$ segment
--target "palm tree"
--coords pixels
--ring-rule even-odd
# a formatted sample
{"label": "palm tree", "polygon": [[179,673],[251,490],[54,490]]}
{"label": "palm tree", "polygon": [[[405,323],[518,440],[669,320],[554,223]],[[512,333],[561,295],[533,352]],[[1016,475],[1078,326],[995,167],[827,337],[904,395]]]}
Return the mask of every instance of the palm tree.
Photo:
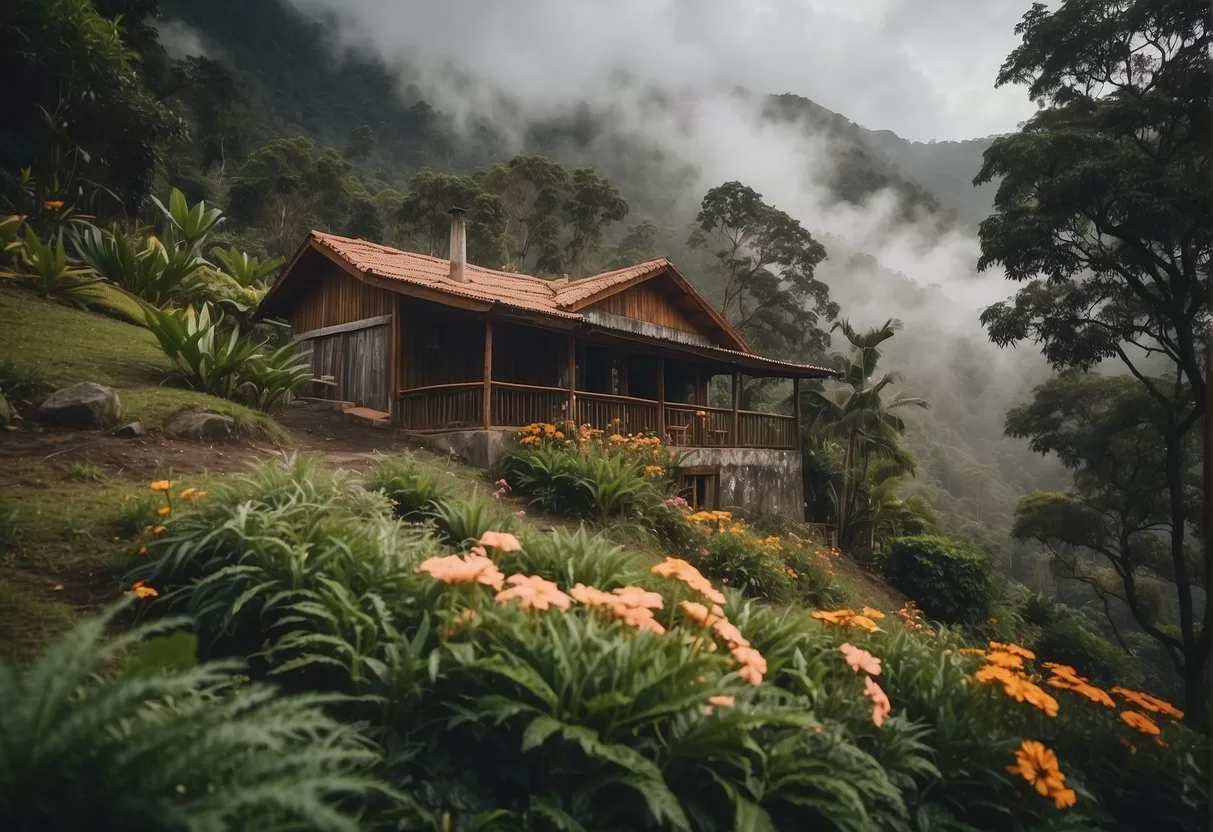
{"label": "palm tree", "polygon": [[881,355],[880,346],[901,328],[901,322],[890,318],[884,325],[859,333],[845,320],[836,322],[832,330],[841,330],[852,347],[852,357],[844,375],[844,386],[833,391],[809,391],[808,411],[811,415],[810,430],[816,435],[838,441],[844,448],[842,492],[836,501],[836,521],[840,545],[853,544],[856,530],[855,514],[860,493],[867,482],[870,463],[879,459],[912,475],[915,463],[898,441],[906,426],[894,411],[907,407],[927,408],[928,404],[924,399],[895,394],[887,400],[881,398],[887,389],[902,379],[896,372],[886,373],[873,383]]}

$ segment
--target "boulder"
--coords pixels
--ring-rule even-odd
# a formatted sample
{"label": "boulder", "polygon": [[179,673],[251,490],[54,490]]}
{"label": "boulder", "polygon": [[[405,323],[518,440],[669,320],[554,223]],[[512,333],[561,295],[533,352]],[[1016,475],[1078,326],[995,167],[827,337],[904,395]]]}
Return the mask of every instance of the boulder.
{"label": "boulder", "polygon": [[231,417],[205,412],[186,412],[175,417],[163,428],[166,434],[177,438],[207,440],[222,440],[229,439],[235,434],[235,422]]}
{"label": "boulder", "polygon": [[0,393],[0,426],[8,425],[14,418],[14,412],[3,393]]}
{"label": "boulder", "polygon": [[136,421],[120,426],[113,431],[113,435],[120,438],[135,438],[144,436],[146,433],[146,429],[141,421]]}
{"label": "boulder", "polygon": [[38,410],[39,417],[66,427],[81,428],[95,428],[111,425],[118,420],[120,404],[117,392],[111,388],[90,382],[81,382],[58,390],[42,402]]}

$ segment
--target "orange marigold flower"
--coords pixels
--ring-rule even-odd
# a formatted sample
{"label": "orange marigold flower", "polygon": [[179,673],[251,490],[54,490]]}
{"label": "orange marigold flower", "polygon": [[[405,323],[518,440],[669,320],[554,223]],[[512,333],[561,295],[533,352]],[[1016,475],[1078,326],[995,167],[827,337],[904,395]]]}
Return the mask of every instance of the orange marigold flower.
{"label": "orange marigold flower", "polygon": [[986,660],[989,664],[1011,669],[1022,669],[1024,666],[1023,658],[1015,654],[1001,651],[994,651],[986,654]]}
{"label": "orange marigold flower", "polygon": [[507,532],[485,531],[478,541],[479,545],[486,547],[495,549],[502,552],[514,552],[521,551],[521,546],[518,540],[513,534]]}
{"label": "orange marigold flower", "polygon": [[566,611],[573,600],[558,588],[556,584],[541,577],[516,574],[506,579],[506,583],[511,584],[510,588],[498,592],[494,599],[500,604],[506,604],[513,600],[518,600],[520,608],[546,610],[554,606]]}
{"label": "orange marigold flower", "polygon": [[878,621],[885,618],[885,614],[881,611],[865,605],[862,610],[862,614],[871,619]]}
{"label": "orange marigold flower", "polygon": [[1067,677],[1075,679],[1079,681],[1088,681],[1086,678],[1078,676],[1076,670],[1072,667],[1068,665],[1045,661],[1042,666],[1052,671],[1054,675]]}
{"label": "orange marigold flower", "polygon": [[618,598],[611,594],[591,586],[579,583],[569,590],[569,595],[578,602],[587,606],[612,608],[618,604]]}
{"label": "orange marigold flower", "polygon": [[760,685],[768,668],[765,658],[755,649],[746,644],[734,646],[730,652],[732,656],[741,666],[737,672],[740,677],[755,686]]}
{"label": "orange marigold flower", "polygon": [[1153,713],[1162,713],[1176,719],[1182,719],[1184,715],[1182,711],[1165,701],[1145,693],[1129,690],[1118,686],[1111,688],[1112,692],[1117,694],[1129,702],[1146,711]]}
{"label": "orange marigold flower", "polygon": [[172,513],[172,507],[164,506],[157,509],[157,516],[166,516]]}
{"label": "orange marigold flower", "polygon": [[709,626],[713,617],[705,605],[692,601],[684,600],[679,604],[684,611],[691,619],[704,626]]}
{"label": "orange marigold flower", "polygon": [[891,710],[891,703],[883,689],[868,675],[865,680],[864,695],[872,699],[873,703],[872,720],[875,726],[880,727],[890,714]]}
{"label": "orange marigold flower", "polygon": [[662,609],[664,602],[663,596],[659,593],[648,591],[636,586],[626,586],[621,588],[617,588],[612,591],[625,606],[653,609]]}
{"label": "orange marigold flower", "polygon": [[833,611],[817,610],[811,613],[813,618],[837,625],[846,625],[855,615],[853,611],[849,609],[842,609]]}
{"label": "orange marigold flower", "polygon": [[711,625],[716,634],[733,648],[742,647],[749,647],[750,644],[737,627],[726,619],[722,617],[714,621]]}
{"label": "orange marigold flower", "polygon": [[1075,805],[1076,801],[1076,792],[1072,789],[1060,789],[1053,792],[1052,796],[1056,809],[1069,808]]}
{"label": "orange marigold flower", "polygon": [[881,672],[881,660],[872,655],[869,651],[854,646],[849,643],[844,643],[838,648],[843,654],[847,663],[852,670],[864,672],[872,676],[879,676]]}
{"label": "orange marigold flower", "polygon": [[63,200],[45,200],[43,203],[44,208],[48,210],[60,210],[65,204]]}
{"label": "orange marigold flower", "polygon": [[873,620],[866,616],[862,615],[858,615],[851,618],[848,623],[852,626],[858,627],[868,632],[876,632],[880,631],[879,626]]}
{"label": "orange marigold flower", "polygon": [[182,499],[188,499],[192,497],[197,493],[197,489],[193,487],[188,487],[179,493],[178,497]]}
{"label": "orange marigold flower", "polygon": [[994,641],[990,641],[989,646],[991,650],[1010,654],[1018,656],[1024,659],[1033,660],[1036,658],[1036,654],[1032,651],[1015,644],[1006,643],[1006,644]]}
{"label": "orange marigold flower", "polygon": [[1120,714],[1121,720],[1131,727],[1145,734],[1156,736],[1160,734],[1160,729],[1156,723],[1147,715],[1134,711],[1125,711]]}
{"label": "orange marigold flower", "polygon": [[166,527],[162,525],[157,525],[150,530],[155,535],[159,535],[166,531]]}
{"label": "orange marigold flower", "polygon": [[644,607],[617,605],[611,609],[616,618],[628,625],[641,630],[647,630],[659,635],[666,633],[664,627],[655,619],[652,609]]}
{"label": "orange marigold flower", "polygon": [[706,578],[691,564],[683,559],[667,557],[663,562],[652,567],[651,572],[660,576],[673,578],[685,584],[693,590],[698,592],[717,604],[726,604],[726,597],[712,586],[710,581]]}
{"label": "orange marigold flower", "polygon": [[1011,774],[1018,774],[1031,784],[1040,795],[1051,797],[1058,808],[1066,808],[1076,803],[1076,796],[1073,790],[1065,788],[1065,775],[1060,771],[1055,753],[1037,741],[1024,739],[1016,753],[1016,765],[1006,767]]}
{"label": "orange marigold flower", "polygon": [[479,554],[460,555],[440,557],[432,557],[424,561],[418,566],[417,571],[430,574],[433,578],[448,584],[479,583],[500,590],[503,585],[504,577],[492,560]]}
{"label": "orange marigold flower", "polygon": [[135,582],[131,588],[136,598],[140,599],[150,597],[157,597],[159,594],[157,590],[144,584],[145,583],[141,580]]}
{"label": "orange marigold flower", "polygon": [[172,482],[168,480],[159,480],[151,483],[150,485],[150,489],[157,492],[166,492],[170,490],[172,486]]}

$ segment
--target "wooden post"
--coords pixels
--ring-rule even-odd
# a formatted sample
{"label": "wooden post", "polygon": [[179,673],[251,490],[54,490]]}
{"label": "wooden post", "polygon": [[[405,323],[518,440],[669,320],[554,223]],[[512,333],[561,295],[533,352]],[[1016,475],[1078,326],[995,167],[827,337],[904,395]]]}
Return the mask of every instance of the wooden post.
{"label": "wooden post", "polygon": [[740,447],[739,423],[740,381],[740,375],[736,370],[732,374],[732,447]]}
{"label": "wooden post", "polygon": [[567,369],[568,403],[566,415],[566,422],[572,422],[575,426],[579,422],[576,412],[576,337],[570,334],[567,338]]}
{"label": "wooden post", "polygon": [[487,430],[492,426],[491,399],[492,356],[493,336],[492,320],[486,316],[485,321],[484,364],[483,377],[483,427]]}
{"label": "wooden post", "polygon": [[399,396],[400,382],[400,317],[399,312],[400,300],[399,296],[393,296],[391,323],[390,354],[388,364],[388,404],[391,422],[394,427],[400,427],[402,422],[402,416]]}
{"label": "wooden post", "polygon": [[793,393],[796,433],[796,447],[799,451],[802,446],[802,412],[800,390],[800,379],[798,377],[793,379]]}
{"label": "wooden post", "polygon": [[663,443],[667,441],[666,432],[665,393],[665,367],[664,356],[659,355],[657,359],[657,395],[658,401],[657,432]]}

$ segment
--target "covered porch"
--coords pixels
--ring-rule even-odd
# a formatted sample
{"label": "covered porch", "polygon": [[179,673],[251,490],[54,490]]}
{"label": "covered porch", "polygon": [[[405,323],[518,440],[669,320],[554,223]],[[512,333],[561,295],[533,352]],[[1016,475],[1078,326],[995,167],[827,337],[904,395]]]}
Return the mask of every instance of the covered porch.
{"label": "covered porch", "polygon": [[[790,449],[799,448],[799,378],[748,365],[764,360],[692,343],[678,343],[582,325],[561,329],[400,297],[395,311],[397,340],[392,349],[393,415],[397,427],[419,433],[477,430],[515,430],[532,423],[573,421],[602,430],[623,433],[654,433],[674,447]],[[762,410],[745,407],[754,379],[784,378],[787,389],[768,397],[778,404]]]}

